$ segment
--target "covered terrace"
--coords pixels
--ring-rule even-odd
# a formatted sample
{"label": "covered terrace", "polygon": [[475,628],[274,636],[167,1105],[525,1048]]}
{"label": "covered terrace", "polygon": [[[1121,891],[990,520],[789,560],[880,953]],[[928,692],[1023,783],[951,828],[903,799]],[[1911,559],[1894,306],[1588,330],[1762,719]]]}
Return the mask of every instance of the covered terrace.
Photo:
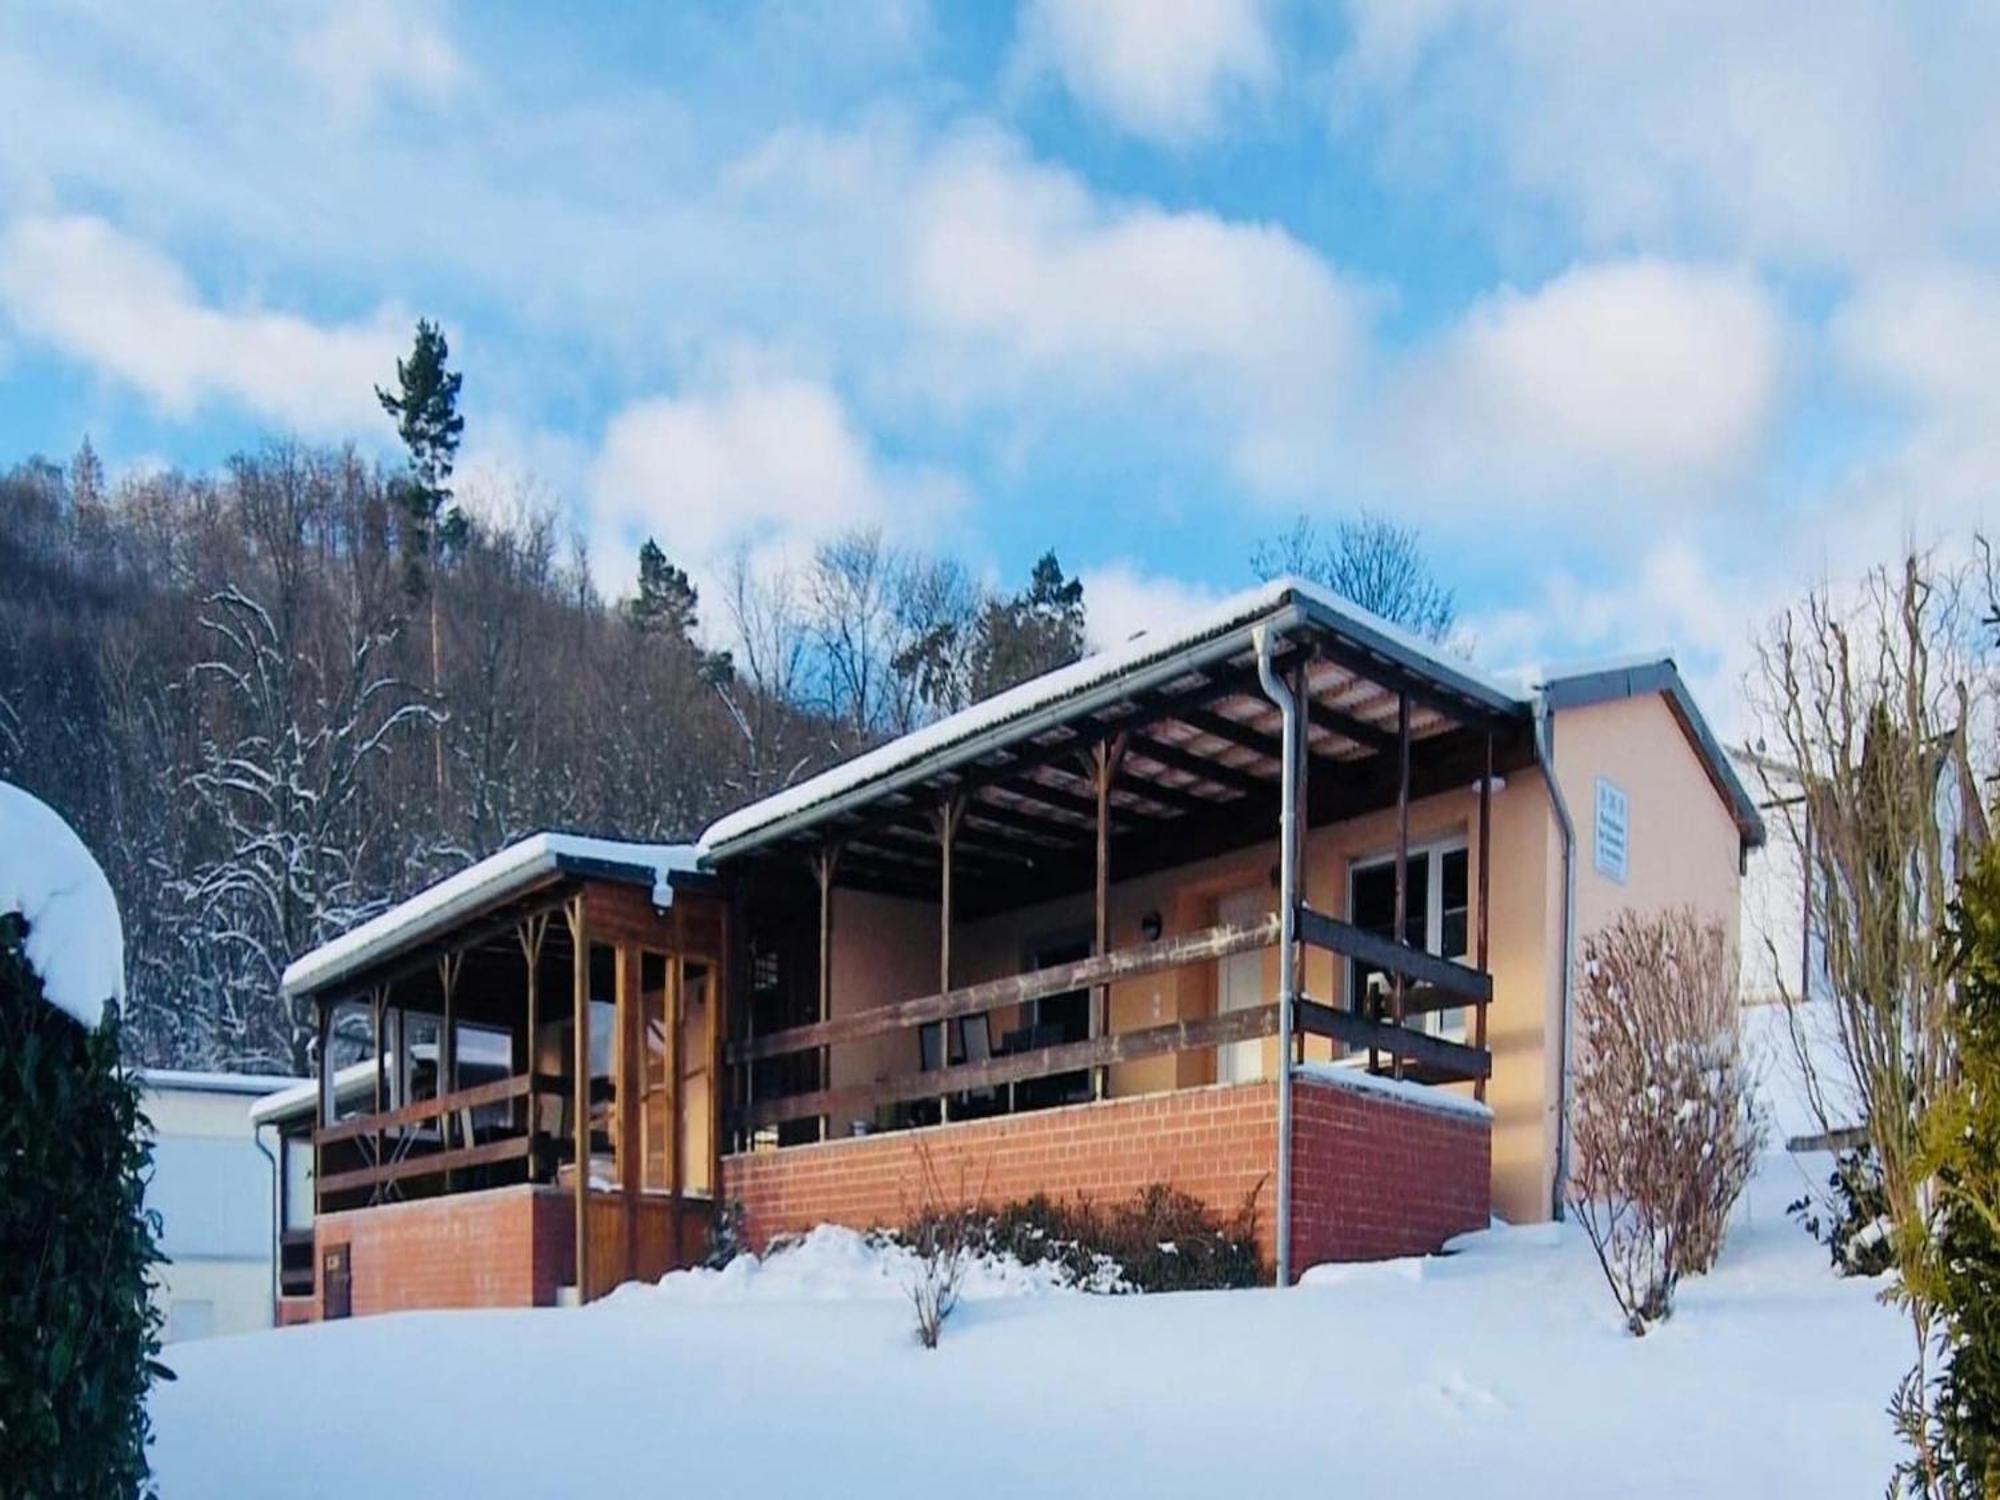
{"label": "covered terrace", "polygon": [[[744,945],[731,1004],[731,1146],[744,1151],[1276,1073],[1282,1095],[1291,1073],[1274,1059],[1318,1056],[1403,1080],[1483,1091],[1491,1066],[1487,1035],[1491,800],[1496,784],[1535,761],[1531,704],[1380,621],[1307,584],[1291,579],[1254,592],[1170,635],[1145,638],[1038,679],[722,820],[704,838],[705,860],[729,882]],[[1307,844],[1322,829],[1388,817],[1388,847],[1366,892],[1315,889]],[[1411,805],[1450,791],[1470,797],[1471,819],[1455,859],[1412,848]],[[1224,868],[1249,888],[1202,902],[1185,896]],[[1305,986],[1307,952],[1327,954],[1318,993]],[[1139,980],[1150,1003],[1120,1005]]]}

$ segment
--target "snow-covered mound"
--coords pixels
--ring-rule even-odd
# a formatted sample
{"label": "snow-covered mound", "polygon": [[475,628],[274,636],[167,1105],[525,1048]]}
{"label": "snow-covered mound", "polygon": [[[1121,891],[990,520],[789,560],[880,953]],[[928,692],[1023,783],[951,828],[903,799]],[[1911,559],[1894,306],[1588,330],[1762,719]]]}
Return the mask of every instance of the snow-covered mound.
{"label": "snow-covered mound", "polygon": [[[155,1389],[156,1469],[165,1499],[438,1492],[496,1499],[656,1489],[664,1473],[691,1493],[981,1497],[1002,1495],[1211,1496],[1299,1491],[1428,1497],[1879,1495],[1898,1452],[1884,1406],[1910,1355],[1906,1323],[1877,1299],[1881,1284],[1834,1278],[1822,1250],[1783,1215],[1807,1171],[1776,1154],[1765,1159],[1717,1271],[1684,1284],[1675,1317],[1642,1340],[1625,1333],[1586,1242],[1570,1227],[1499,1229],[1465,1238],[1448,1257],[1313,1271],[1301,1289],[1124,1297],[997,1295],[968,1299],[933,1352],[916,1346],[912,1314],[881,1254],[849,1237],[821,1234],[786,1256],[623,1293],[584,1309],[400,1315],[175,1346],[169,1359],[181,1378]],[[341,1404],[339,1456],[324,1462],[325,1406],[310,1391]]]}
{"label": "snow-covered mound", "polygon": [[[724,1303],[906,1299],[919,1271],[918,1256],[906,1247],[837,1226],[821,1225],[801,1240],[764,1256],[741,1254],[720,1270],[700,1268],[670,1273],[654,1286],[631,1284],[615,1292],[613,1300],[635,1304],[646,1301]],[[1008,1255],[982,1255],[971,1261],[960,1289],[960,1301],[967,1302],[1076,1290],[1069,1276],[1052,1261],[1029,1266]]]}
{"label": "snow-covered mound", "polygon": [[29,924],[25,954],[42,981],[46,998],[89,1028],[99,1025],[105,1003],[124,998],[122,923],[108,880],[92,855],[67,823],[44,803],[12,784],[0,781],[0,913],[20,912]]}

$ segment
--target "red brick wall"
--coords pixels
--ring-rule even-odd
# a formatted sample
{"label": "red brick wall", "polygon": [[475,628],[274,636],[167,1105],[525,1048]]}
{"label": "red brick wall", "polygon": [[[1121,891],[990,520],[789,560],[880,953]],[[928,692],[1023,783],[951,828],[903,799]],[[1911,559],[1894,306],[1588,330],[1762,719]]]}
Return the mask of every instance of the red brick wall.
{"label": "red brick wall", "polygon": [[774,1236],[832,1222],[863,1228],[897,1225],[909,1218],[921,1199],[920,1149],[928,1149],[938,1182],[946,1194],[1002,1203],[1044,1192],[1058,1198],[1082,1195],[1101,1201],[1116,1200],[1159,1181],[1232,1211],[1256,1188],[1265,1257],[1271,1253],[1275,1152],[1274,1084],[1247,1084],[1120,1099],[1006,1117],[724,1157],[725,1198],[743,1204],[748,1242],[760,1249]]}
{"label": "red brick wall", "polygon": [[[760,1248],[774,1236],[832,1222],[863,1228],[901,1223],[921,1197],[919,1150],[927,1150],[943,1191],[998,1203],[1043,1193],[1113,1202],[1155,1182],[1173,1185],[1228,1213],[1256,1190],[1261,1254],[1274,1257],[1275,1084],[1257,1083],[1190,1090],[724,1158],[727,1197],[744,1204],[749,1242]],[[1490,1210],[1489,1122],[1346,1086],[1300,1079],[1294,1092],[1294,1265],[1426,1253],[1456,1233],[1485,1226]],[[548,1305],[573,1275],[573,1217],[569,1193],[521,1186],[322,1215],[316,1227],[316,1273],[330,1244],[350,1246],[353,1315],[421,1308]],[[321,1304],[286,1298],[285,1320],[312,1316]]]}
{"label": "red brick wall", "polygon": [[1294,1088],[1292,1258],[1296,1272],[1321,1262],[1380,1259],[1430,1253],[1456,1234],[1486,1227],[1491,1214],[1490,1119],[1414,1104],[1359,1088],[1298,1079]]}
{"label": "red brick wall", "polygon": [[[1253,1084],[1195,1089],[927,1129],[730,1156],[723,1160],[725,1194],[744,1206],[748,1241],[759,1249],[773,1237],[830,1222],[866,1229],[907,1220],[921,1197],[920,1149],[927,1149],[943,1191],[1000,1204],[1039,1192],[1114,1201],[1158,1181],[1188,1191],[1222,1212],[1233,1211],[1253,1188],[1258,1190],[1260,1251],[1268,1262],[1275,1256],[1275,1084]],[[1485,1226],[1490,1210],[1490,1127],[1487,1121],[1353,1088],[1300,1079],[1295,1089],[1293,1262],[1298,1271],[1321,1261],[1382,1258],[1433,1251],[1452,1235]]]}
{"label": "red brick wall", "polygon": [[557,1286],[572,1279],[574,1210],[568,1194],[524,1185],[322,1215],[315,1225],[316,1276],[321,1274],[326,1247],[345,1242],[350,1248],[353,1316],[420,1308],[513,1307],[553,1304]]}

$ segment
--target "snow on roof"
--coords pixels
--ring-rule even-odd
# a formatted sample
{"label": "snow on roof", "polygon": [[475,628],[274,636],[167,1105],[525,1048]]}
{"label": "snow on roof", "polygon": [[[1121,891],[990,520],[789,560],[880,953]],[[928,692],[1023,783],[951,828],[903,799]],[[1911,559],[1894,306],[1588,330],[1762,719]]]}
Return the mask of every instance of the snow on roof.
{"label": "snow on roof", "polygon": [[1330,1062],[1308,1062],[1295,1066],[1294,1077],[1389,1097],[1418,1107],[1485,1120],[1492,1119],[1492,1110],[1485,1103],[1435,1087],[1384,1075],[1372,1075],[1352,1063]]}
{"label": "snow on roof", "polygon": [[[262,1124],[310,1109],[317,1097],[318,1080],[306,1079],[294,1082],[259,1099],[249,1107],[248,1116],[253,1124]],[[371,1056],[339,1069],[334,1076],[335,1099],[351,1096],[365,1086],[371,1087],[378,1070],[377,1060]]]}
{"label": "snow on roof", "polygon": [[1381,650],[1457,690],[1507,708],[1525,707],[1531,700],[1518,689],[1443,656],[1439,647],[1305,579],[1286,577],[1249,589],[1189,618],[1172,632],[1141,632],[1123,644],[1039,676],[863,754],[719,819],[701,836],[700,849],[708,855],[773,824],[922,761],[985,732],[1057,704],[1190,649],[1229,636],[1290,603],[1299,603],[1360,643]]}
{"label": "snow on roof", "polygon": [[0,912],[18,912],[27,920],[26,957],[41,979],[46,998],[86,1027],[99,1025],[105,1003],[124,998],[123,926],[110,885],[96,860],[61,816],[22,789],[0,781]]}
{"label": "snow on roof", "polygon": [[671,875],[696,869],[699,851],[695,845],[634,843],[545,831],[522,840],[433,885],[293,961],[283,974],[282,989],[288,995],[315,987],[381,951],[415,941],[450,924],[464,914],[556,869],[630,879],[650,877],[656,905],[671,905]]}
{"label": "snow on roof", "polygon": [[288,1075],[278,1075],[146,1068],[138,1070],[137,1076],[145,1089],[162,1092],[167,1091],[236,1094],[262,1096],[303,1083],[310,1087],[311,1080],[301,1080]]}

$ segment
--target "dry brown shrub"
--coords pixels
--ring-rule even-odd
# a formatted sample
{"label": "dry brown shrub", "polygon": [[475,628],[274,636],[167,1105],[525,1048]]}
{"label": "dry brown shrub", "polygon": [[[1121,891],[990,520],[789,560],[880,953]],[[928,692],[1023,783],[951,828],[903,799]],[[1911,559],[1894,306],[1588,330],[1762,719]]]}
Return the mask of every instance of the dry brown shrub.
{"label": "dry brown shrub", "polygon": [[1765,1133],[1739,1047],[1737,962],[1720,924],[1703,922],[1684,906],[1653,917],[1626,912],[1584,944],[1578,1011],[1580,1050],[1574,1084],[1569,1204],[1592,1242],[1611,1289],[1635,1335],[1670,1315],[1679,1279],[1711,1269],[1721,1250],[1730,1211],[1748,1180]]}

